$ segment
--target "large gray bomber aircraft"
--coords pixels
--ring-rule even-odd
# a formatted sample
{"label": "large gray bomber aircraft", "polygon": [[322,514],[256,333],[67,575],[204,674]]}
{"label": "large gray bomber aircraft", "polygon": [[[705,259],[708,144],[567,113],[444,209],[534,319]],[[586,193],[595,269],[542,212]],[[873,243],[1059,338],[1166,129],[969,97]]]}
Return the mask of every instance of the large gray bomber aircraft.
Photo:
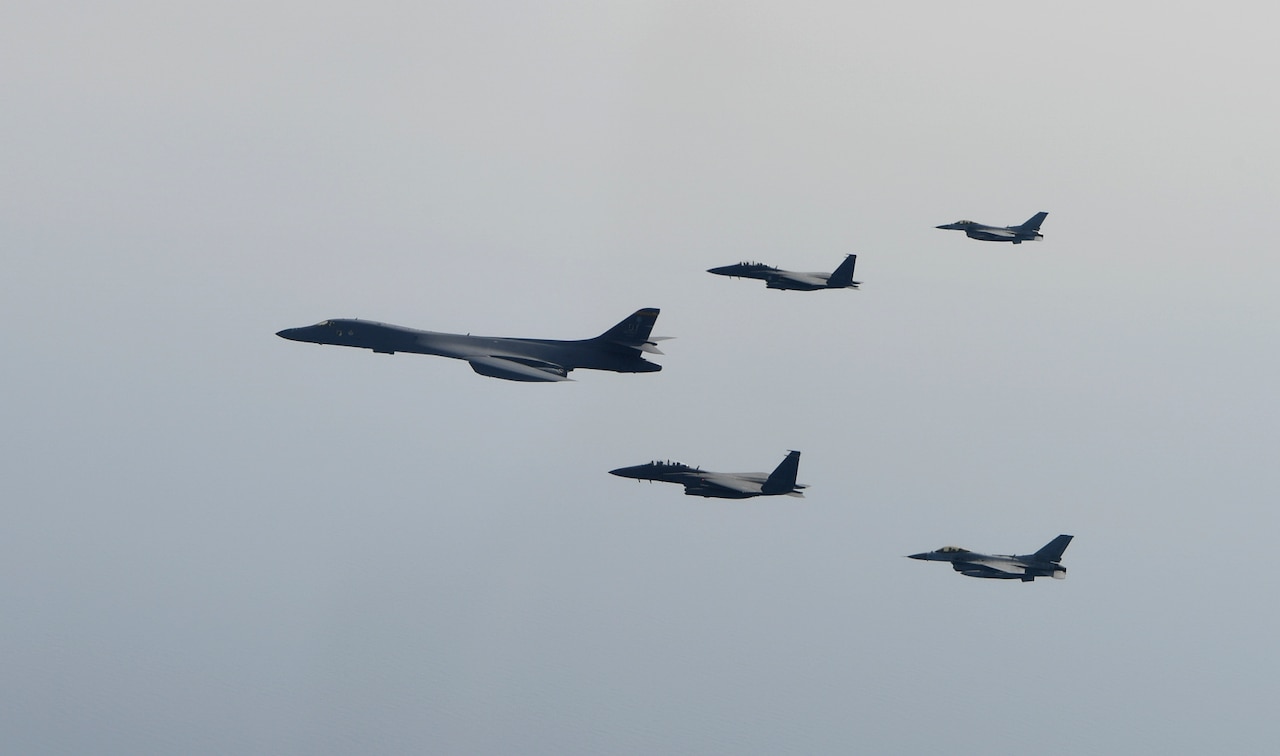
{"label": "large gray bomber aircraft", "polygon": [[808,486],[796,483],[800,451],[790,451],[780,465],[771,473],[721,473],[705,471],[675,462],[651,462],[646,464],[615,469],[608,472],[613,475],[643,480],[678,483],[684,486],[686,495],[714,498],[742,499],[760,496],[783,495],[803,497],[801,490]]}
{"label": "large gray bomber aircraft", "polygon": [[825,289],[857,288],[861,283],[852,280],[857,255],[849,254],[832,273],[814,272],[801,272],[784,270],[760,263],[747,262],[707,269],[710,273],[732,277],[750,278],[764,280],[768,289],[811,291]]}
{"label": "large gray bomber aircraft", "polygon": [[974,552],[959,547],[949,546],[934,551],[908,555],[912,559],[950,562],[954,570],[966,576],[999,579],[1018,579],[1024,582],[1034,581],[1035,577],[1051,577],[1057,579],[1066,579],[1066,568],[1060,564],[1063,553],[1074,536],[1060,535],[1035,553],[1027,555],[991,555]]}
{"label": "large gray bomber aircraft", "polygon": [[999,241],[1019,244],[1025,241],[1034,241],[1044,238],[1039,231],[1041,225],[1047,216],[1047,212],[1039,212],[1022,224],[1015,226],[1000,227],[981,224],[967,220],[963,220],[953,223],[936,226],[936,228],[946,230],[963,230],[969,238],[987,241]]}
{"label": "large gray bomber aircraft", "polygon": [[662,366],[642,359],[641,352],[661,354],[654,343],[669,337],[650,337],[651,330],[659,314],[657,307],[639,310],[598,337],[573,341],[477,336],[431,332],[357,319],[325,320],[315,325],[278,331],[277,335],[288,340],[363,348],[385,354],[404,352],[442,356],[467,361],[476,373],[505,380],[529,382],[566,381],[570,371],[578,368],[630,373],[661,371]]}

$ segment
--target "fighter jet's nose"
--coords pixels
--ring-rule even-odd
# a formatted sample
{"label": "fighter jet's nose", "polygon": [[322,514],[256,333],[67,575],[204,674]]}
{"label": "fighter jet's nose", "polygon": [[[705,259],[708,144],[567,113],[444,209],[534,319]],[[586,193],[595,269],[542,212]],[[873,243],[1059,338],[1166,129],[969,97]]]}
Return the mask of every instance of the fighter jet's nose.
{"label": "fighter jet's nose", "polygon": [[929,556],[929,552],[924,552],[922,553],[913,554],[911,555],[907,555],[908,558],[920,560],[928,560]]}

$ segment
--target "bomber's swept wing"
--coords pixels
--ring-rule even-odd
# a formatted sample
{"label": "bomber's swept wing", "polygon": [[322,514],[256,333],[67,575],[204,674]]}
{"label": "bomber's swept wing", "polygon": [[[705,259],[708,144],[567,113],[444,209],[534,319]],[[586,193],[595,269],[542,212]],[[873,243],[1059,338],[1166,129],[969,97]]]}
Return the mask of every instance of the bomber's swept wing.
{"label": "bomber's swept wing", "polygon": [[554,362],[524,355],[504,347],[507,339],[492,339],[490,344],[483,346],[467,342],[438,344],[435,349],[440,355],[467,361],[477,374],[514,381],[531,382],[546,382],[574,380],[568,377],[569,368]]}
{"label": "bomber's swept wing", "polygon": [[532,382],[568,381],[574,379],[568,378],[568,369],[555,363],[523,357],[496,355],[472,355],[465,358],[477,374],[509,380]]}

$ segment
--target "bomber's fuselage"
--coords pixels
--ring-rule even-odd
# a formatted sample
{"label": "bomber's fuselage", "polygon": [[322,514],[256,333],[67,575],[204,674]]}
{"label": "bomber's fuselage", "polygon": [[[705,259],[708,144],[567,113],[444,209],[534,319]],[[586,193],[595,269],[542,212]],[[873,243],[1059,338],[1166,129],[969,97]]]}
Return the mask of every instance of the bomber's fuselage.
{"label": "bomber's fuselage", "polygon": [[594,339],[571,341],[477,336],[434,332],[357,319],[333,319],[311,326],[281,330],[277,335],[290,340],[369,349],[377,353],[393,354],[403,352],[467,359],[491,355],[556,364],[569,369],[583,368],[619,372],[652,372],[661,370],[661,365],[643,360],[635,350]]}

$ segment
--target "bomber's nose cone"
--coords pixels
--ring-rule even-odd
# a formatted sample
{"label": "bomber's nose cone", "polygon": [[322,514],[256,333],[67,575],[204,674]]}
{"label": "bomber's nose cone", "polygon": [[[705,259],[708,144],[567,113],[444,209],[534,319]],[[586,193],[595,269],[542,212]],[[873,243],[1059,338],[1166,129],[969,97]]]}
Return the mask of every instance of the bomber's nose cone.
{"label": "bomber's nose cone", "polygon": [[298,340],[297,335],[298,328],[289,328],[276,332],[277,336],[290,340]]}

